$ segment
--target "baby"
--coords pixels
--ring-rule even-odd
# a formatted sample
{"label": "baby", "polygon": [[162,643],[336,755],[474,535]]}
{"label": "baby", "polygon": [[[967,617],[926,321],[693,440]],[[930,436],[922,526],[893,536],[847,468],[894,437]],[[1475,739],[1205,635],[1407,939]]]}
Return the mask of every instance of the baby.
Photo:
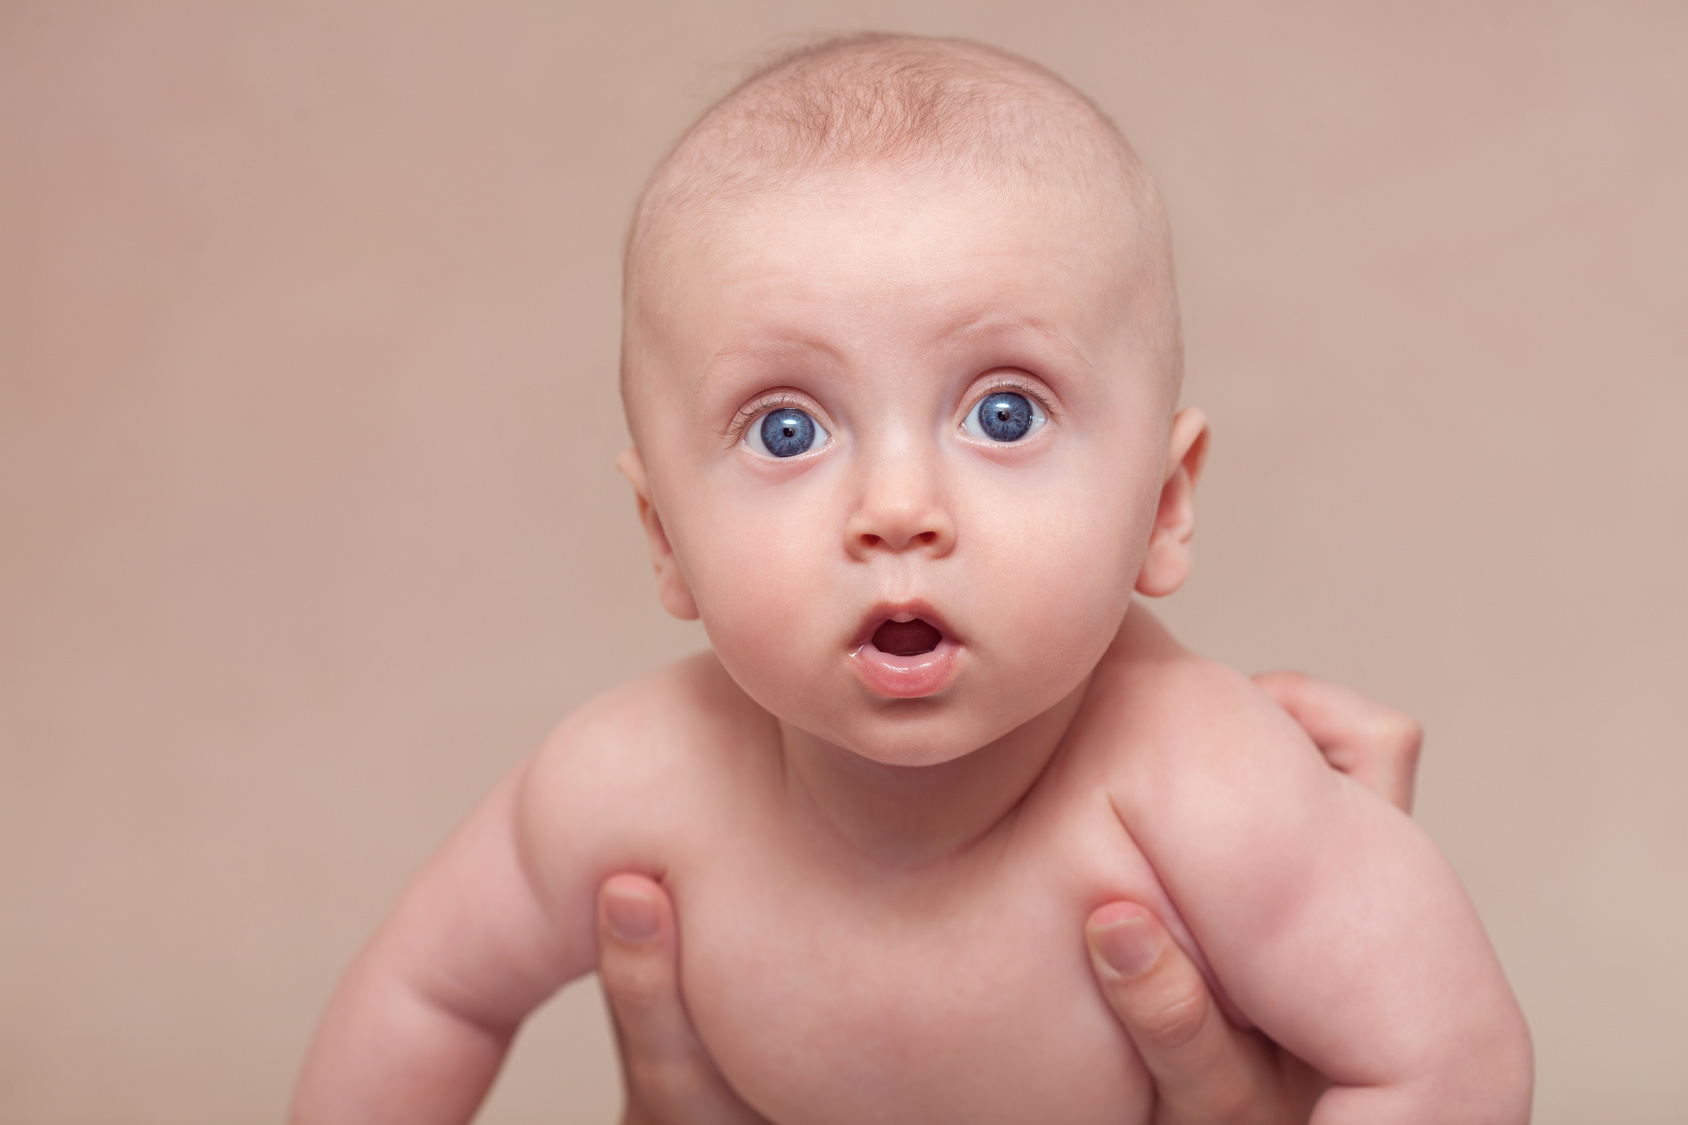
{"label": "baby", "polygon": [[1092,909],[1125,898],[1153,909],[1198,963],[1233,1021],[1256,1026],[1330,1079],[1317,1122],[1523,1122],[1529,1113],[1530,1048],[1521,1015],[1471,905],[1445,860],[1407,817],[1327,766],[1303,732],[1244,677],[1188,653],[1132,598],[1175,591],[1190,568],[1194,489],[1208,440],[1205,419],[1177,406],[1182,361],[1167,228],[1153,185],[1116,129],[1081,95],[1032,63],[971,43],[869,35],[809,49],[766,69],[707,112],[662,164],[641,199],[627,249],[622,392],[635,447],[624,454],[666,609],[704,622],[714,649],[586,704],[486,800],[424,869],[340,986],[313,1045],[295,1102],[295,1122],[461,1122],[471,1117],[520,1021],[559,986],[594,969],[597,887],[620,870],[659,876],[677,901],[686,1007],[701,1039],[737,1093],[773,1122],[1148,1122],[1155,1095],[1130,1042],[1098,993],[1080,934]]}

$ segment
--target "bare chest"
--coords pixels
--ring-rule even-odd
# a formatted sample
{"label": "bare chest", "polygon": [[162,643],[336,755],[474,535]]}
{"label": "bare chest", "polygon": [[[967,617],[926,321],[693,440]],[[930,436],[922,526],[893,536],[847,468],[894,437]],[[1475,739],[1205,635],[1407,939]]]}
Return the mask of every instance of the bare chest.
{"label": "bare chest", "polygon": [[1004,834],[952,864],[914,874],[883,876],[826,867],[801,847],[769,847],[750,838],[710,849],[708,862],[675,868],[685,996],[696,1028],[729,1081],[756,1107],[779,1124],[884,1122],[1135,1122],[1148,1120],[1152,1094],[1138,1057],[1097,991],[1084,945],[1083,924],[1091,909],[1124,896],[1169,914],[1172,907],[1143,857],[1100,796],[1053,815],[1026,815]]}

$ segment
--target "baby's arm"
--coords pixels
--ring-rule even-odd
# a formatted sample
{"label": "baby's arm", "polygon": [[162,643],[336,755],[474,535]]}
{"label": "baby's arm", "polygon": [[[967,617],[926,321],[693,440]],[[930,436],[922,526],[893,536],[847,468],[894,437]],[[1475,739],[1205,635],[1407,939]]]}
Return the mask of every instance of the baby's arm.
{"label": "baby's arm", "polygon": [[489,1087],[519,1022],[564,981],[591,969],[592,949],[558,928],[542,904],[520,858],[515,825],[525,768],[506,778],[411,881],[395,910],[344,976],[316,1033],[296,1092],[292,1115],[293,1125],[328,1125],[340,1122],[463,1122],[470,1118]]}
{"label": "baby's arm", "polygon": [[[349,969],[330,1003],[307,1056],[291,1112],[294,1125],[394,1122],[410,1125],[467,1122],[481,1102],[522,1019],[559,987],[595,966],[594,893],[605,872],[597,871],[605,832],[593,810],[614,802],[588,801],[580,790],[581,772],[602,781],[602,771],[579,770],[583,723],[573,720],[554,734],[546,747],[501,783],[411,881],[394,911]],[[542,847],[547,858],[542,890],[533,857]],[[546,823],[536,844],[535,819]]]}
{"label": "baby's arm", "polygon": [[1523,1123],[1530,1113],[1531,1061],[1527,1029],[1474,910],[1447,862],[1409,819],[1355,783],[1328,770],[1302,732],[1238,675],[1191,659],[1157,670],[1155,689],[1185,703],[1150,720],[1114,788],[1116,808],[1160,876],[1232,999],[1263,1031],[1334,1081],[1311,1119],[1319,1125],[1427,1122]]}

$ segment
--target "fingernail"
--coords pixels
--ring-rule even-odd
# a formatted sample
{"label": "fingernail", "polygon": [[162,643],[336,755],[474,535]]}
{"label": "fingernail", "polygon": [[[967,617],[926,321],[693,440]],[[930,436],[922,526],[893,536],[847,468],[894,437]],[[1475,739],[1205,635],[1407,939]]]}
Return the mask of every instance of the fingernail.
{"label": "fingernail", "polygon": [[630,944],[643,944],[655,937],[659,926],[658,908],[654,900],[640,892],[611,887],[606,890],[604,896],[606,920],[613,935],[620,941]]}
{"label": "fingernail", "polygon": [[1162,947],[1161,938],[1145,913],[1132,913],[1119,916],[1092,927],[1090,934],[1092,947],[1100,958],[1120,977],[1128,979],[1143,975],[1155,964]]}

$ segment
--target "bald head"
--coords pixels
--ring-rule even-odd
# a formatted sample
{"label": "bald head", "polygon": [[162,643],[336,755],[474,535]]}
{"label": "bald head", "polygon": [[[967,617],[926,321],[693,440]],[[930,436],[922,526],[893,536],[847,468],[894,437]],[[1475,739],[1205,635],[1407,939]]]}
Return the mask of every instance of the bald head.
{"label": "bald head", "polygon": [[638,375],[642,338],[659,316],[657,291],[671,257],[708,235],[711,224],[753,208],[769,197],[835,184],[862,170],[941,182],[950,177],[1036,205],[1055,201],[1101,215],[1139,292],[1152,298],[1151,330],[1174,384],[1182,370],[1167,224],[1155,186],[1118,129],[1089,99],[1052,73],[1023,58],[971,41],[873,33],[826,41],[786,55],[752,75],[700,117],[661,163],[640,197],[627,243],[624,276],[623,395]]}

